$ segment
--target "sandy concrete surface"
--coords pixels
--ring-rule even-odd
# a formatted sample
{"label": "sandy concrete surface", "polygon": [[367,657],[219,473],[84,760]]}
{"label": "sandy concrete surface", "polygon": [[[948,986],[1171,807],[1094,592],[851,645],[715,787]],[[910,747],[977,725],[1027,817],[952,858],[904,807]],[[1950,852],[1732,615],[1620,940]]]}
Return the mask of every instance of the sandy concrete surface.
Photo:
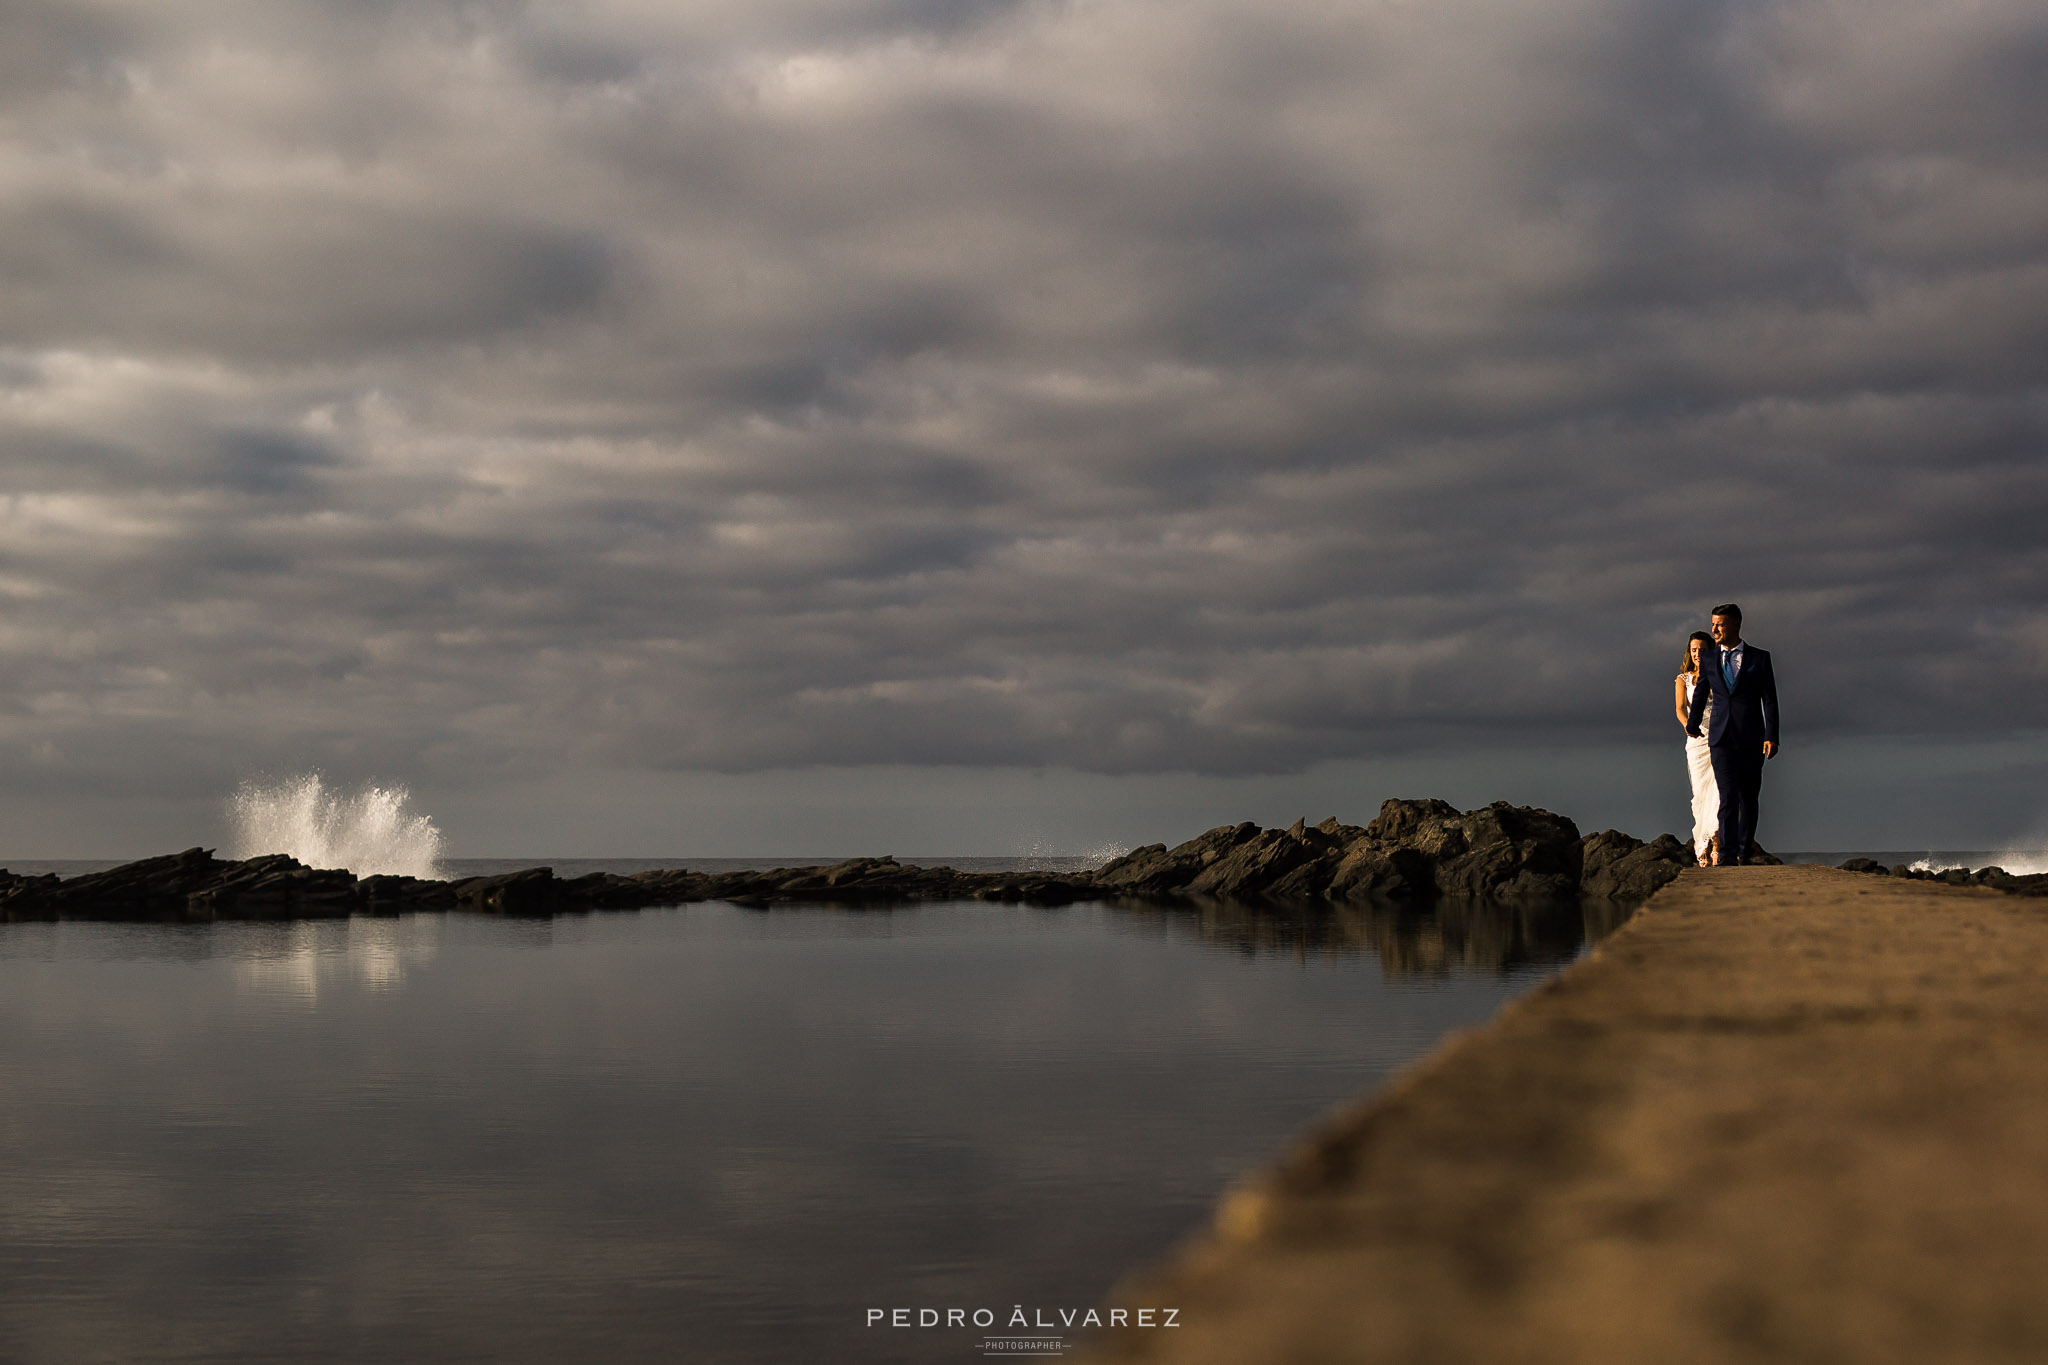
{"label": "sandy concrete surface", "polygon": [[1130,1331],[1097,1344],[1095,1359],[1168,1362],[1506,1362],[1523,1365],[1851,1362],[2048,1362],[2048,901],[1811,867],[1690,869],[1585,960],[1509,1007],[1490,1025],[1455,1037],[1383,1092],[1337,1115],[1277,1166],[1224,1201],[1211,1235],[1116,1291],[1111,1302],[1177,1305],[1183,1328]]}

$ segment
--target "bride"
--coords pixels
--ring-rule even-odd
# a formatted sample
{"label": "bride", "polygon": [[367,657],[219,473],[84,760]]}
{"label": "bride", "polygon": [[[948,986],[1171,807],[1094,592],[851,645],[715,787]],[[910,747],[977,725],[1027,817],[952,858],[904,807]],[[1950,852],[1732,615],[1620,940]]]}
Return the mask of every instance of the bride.
{"label": "bride", "polygon": [[[1707,736],[1713,704],[1711,697],[1702,716],[1700,738],[1686,737],[1685,752],[1692,792],[1693,843],[1700,866],[1710,866],[1714,860],[1718,821],[1719,797]],[[1682,727],[1686,725],[1694,688],[1700,685],[1701,651],[1713,639],[1706,631],[1694,631],[1689,639],[1681,671],[1675,680],[1675,700],[1677,717]]]}

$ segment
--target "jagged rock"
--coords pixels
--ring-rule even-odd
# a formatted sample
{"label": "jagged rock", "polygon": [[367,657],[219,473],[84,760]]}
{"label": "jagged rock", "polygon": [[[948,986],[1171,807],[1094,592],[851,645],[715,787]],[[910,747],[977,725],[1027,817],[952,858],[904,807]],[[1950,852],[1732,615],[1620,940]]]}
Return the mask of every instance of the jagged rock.
{"label": "jagged rock", "polygon": [[452,909],[456,903],[453,886],[450,882],[386,874],[363,877],[356,885],[362,909],[374,914],[396,914],[411,911]]}
{"label": "jagged rock", "polygon": [[551,867],[537,867],[500,875],[466,879],[453,884],[456,902],[464,908],[491,913],[518,915],[551,914],[558,908],[560,886]]}
{"label": "jagged rock", "polygon": [[186,918],[205,921],[225,917],[244,919],[301,918],[339,918],[353,914],[360,905],[356,877],[344,870],[312,870],[286,855],[271,855],[234,863],[220,864],[221,870],[203,886],[187,894],[185,906]]}
{"label": "jagged rock", "polygon": [[1462,815],[1455,806],[1440,799],[1390,799],[1384,802],[1377,816],[1365,829],[1366,836],[1384,845],[1408,847],[1427,853],[1433,853],[1442,847],[1441,828],[1446,821],[1455,821]]}
{"label": "jagged rock", "polygon": [[54,914],[45,909],[60,880],[55,874],[16,874],[0,868],[0,921],[13,922],[28,919],[54,918]]}
{"label": "jagged rock", "polygon": [[1286,830],[1264,830],[1250,823],[1219,827],[1173,849],[1148,845],[1101,869],[1095,879],[1133,893],[1230,899],[1309,900],[1405,899],[1449,895],[1505,899],[1540,899],[1570,896],[1577,891],[1580,867],[1579,833],[1571,821],[1548,812],[1501,803],[1465,813],[1438,799],[1386,801],[1374,821],[1363,828],[1341,824],[1333,817],[1312,828],[1302,819]]}
{"label": "jagged rock", "polygon": [[1619,901],[1641,901],[1672,880],[1696,861],[1690,847],[1668,833],[1647,844],[1617,830],[1610,829],[1588,836],[1582,843],[1582,890],[1585,895]]}
{"label": "jagged rock", "polygon": [[[853,859],[829,867],[797,869],[792,874],[777,878],[778,889],[787,892],[817,892],[844,890],[898,880],[914,880],[923,869],[904,869],[891,857]],[[789,869],[778,869],[777,873],[790,873]]]}
{"label": "jagged rock", "polygon": [[1390,850],[1368,840],[1357,840],[1347,853],[1332,877],[1328,893],[1333,900],[1353,900],[1379,898],[1398,900],[1425,898],[1435,889],[1434,868],[1419,850],[1395,848]]}
{"label": "jagged rock", "polygon": [[218,879],[230,865],[214,858],[211,851],[197,846],[179,853],[143,860],[100,872],[65,880],[50,891],[46,900],[56,916],[71,918],[132,919],[183,919],[191,896]]}
{"label": "jagged rock", "polygon": [[1270,895],[1304,865],[1319,860],[1325,849],[1311,847],[1303,838],[1289,831],[1261,830],[1239,826],[1233,845],[1219,850],[1184,887],[1190,894],[1214,896]]}
{"label": "jagged rock", "polygon": [[1547,811],[1496,802],[1484,808],[1434,822],[1444,843],[1444,852],[1436,854],[1435,883],[1439,893],[1516,900],[1552,900],[1577,894],[1582,870],[1579,830],[1571,820]]}
{"label": "jagged rock", "polygon": [[1218,827],[1169,851],[1162,845],[1144,846],[1096,871],[1094,880],[1130,893],[1218,898],[1320,899],[1325,894],[1348,850],[1345,834],[1361,834],[1355,828],[1336,826],[1336,832],[1307,828],[1303,820],[1287,830],[1265,830],[1252,823]]}
{"label": "jagged rock", "polygon": [[1135,848],[1122,857],[1111,861],[1097,871],[1098,880],[1127,890],[1159,892],[1177,890],[1192,873],[1162,842]]}
{"label": "jagged rock", "polygon": [[1847,860],[1840,865],[1841,870],[1878,875],[1889,875],[1887,869],[1881,864],[1869,858],[1858,857]]}

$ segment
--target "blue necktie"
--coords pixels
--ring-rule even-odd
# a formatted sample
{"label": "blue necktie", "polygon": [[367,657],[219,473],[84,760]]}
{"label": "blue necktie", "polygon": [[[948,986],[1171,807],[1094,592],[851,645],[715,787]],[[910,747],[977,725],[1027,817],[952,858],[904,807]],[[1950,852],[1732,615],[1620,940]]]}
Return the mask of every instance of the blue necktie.
{"label": "blue necktie", "polygon": [[1738,673],[1736,652],[1731,648],[1723,650],[1723,670],[1724,680],[1731,693]]}

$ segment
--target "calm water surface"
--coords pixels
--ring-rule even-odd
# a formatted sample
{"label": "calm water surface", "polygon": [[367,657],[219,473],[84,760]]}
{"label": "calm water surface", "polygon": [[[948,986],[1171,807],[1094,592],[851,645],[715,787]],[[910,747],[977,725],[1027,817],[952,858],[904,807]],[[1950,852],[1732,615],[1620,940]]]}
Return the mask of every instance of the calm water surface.
{"label": "calm water surface", "polygon": [[274,925],[0,924],[0,1361],[961,1361],[980,1358],[981,1331],[867,1328],[868,1308],[1086,1308],[1200,1222],[1224,1185],[1276,1152],[1305,1122],[1492,1010],[1579,949],[1578,919],[1467,911],[1436,918],[1345,911],[1313,917],[952,904],[890,911],[747,910],[717,905],[525,922],[442,915]]}

